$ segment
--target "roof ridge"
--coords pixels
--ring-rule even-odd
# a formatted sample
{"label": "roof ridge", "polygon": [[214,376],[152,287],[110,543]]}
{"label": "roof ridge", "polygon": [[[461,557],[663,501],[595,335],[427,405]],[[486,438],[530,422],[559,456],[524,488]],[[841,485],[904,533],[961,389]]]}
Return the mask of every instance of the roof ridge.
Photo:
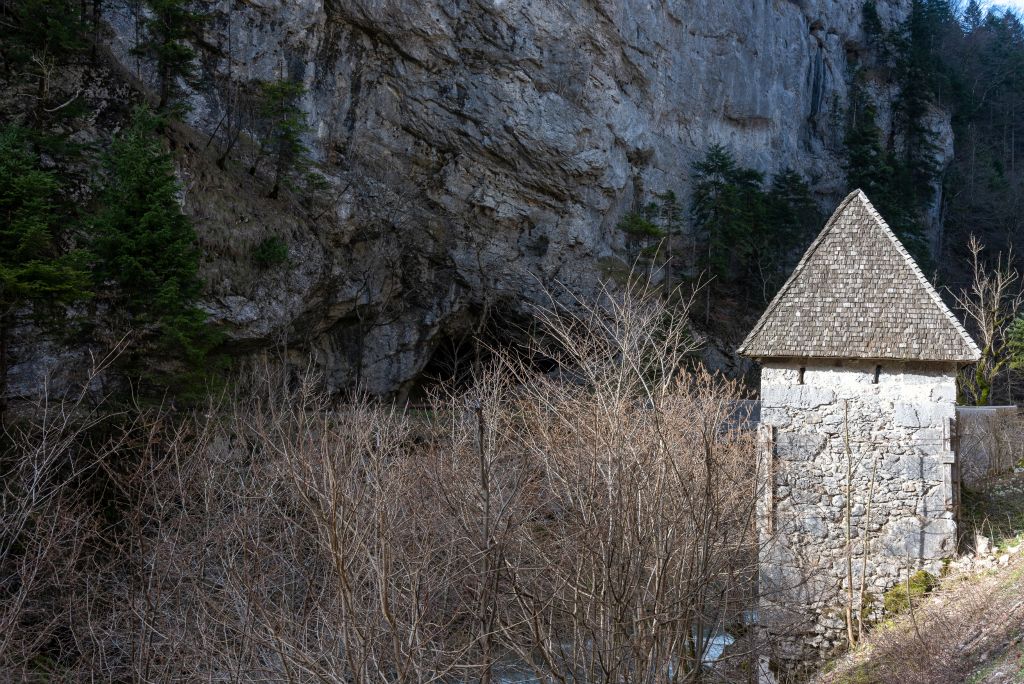
{"label": "roof ridge", "polygon": [[857,189],[848,194],[835,209],[823,228],[809,246],[790,275],[769,304],[753,328],[744,339],[737,349],[737,353],[741,354],[745,353],[747,345],[763,327],[769,319],[771,315],[781,302],[793,283],[804,268],[810,257],[817,249],[831,231],[847,207],[861,190]]}
{"label": "roof ridge", "polygon": [[748,356],[891,359],[966,362],[977,360],[981,351],[924,274],[922,270],[861,189],[853,190],[841,201],[737,351]]}
{"label": "roof ridge", "polygon": [[973,339],[942,299],[935,288],[923,273],[919,266],[885,220],[880,214],[863,191],[858,188],[853,192],[861,199],[869,213],[883,230],[884,234],[892,241],[905,261],[934,302],[945,315],[972,350],[980,356],[981,350]]}

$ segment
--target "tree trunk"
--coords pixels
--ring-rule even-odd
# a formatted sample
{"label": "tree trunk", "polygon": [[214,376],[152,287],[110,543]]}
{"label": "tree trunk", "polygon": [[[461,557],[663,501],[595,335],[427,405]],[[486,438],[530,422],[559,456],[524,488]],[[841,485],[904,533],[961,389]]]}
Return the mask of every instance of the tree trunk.
{"label": "tree trunk", "polygon": [[4,427],[7,408],[7,382],[8,364],[9,332],[12,322],[10,316],[5,315],[0,318],[0,428]]}
{"label": "tree trunk", "polygon": [[162,64],[160,68],[160,93],[158,107],[158,111],[164,111],[166,108],[169,100],[170,78],[171,80],[170,69],[166,64]]}
{"label": "tree trunk", "polygon": [[482,514],[480,547],[482,554],[482,570],[480,578],[480,593],[478,606],[479,638],[483,668],[480,677],[481,684],[490,684],[492,676],[491,638],[494,611],[493,607],[492,576],[495,571],[492,555],[491,534],[491,501],[490,468],[485,445],[486,435],[486,428],[482,405],[478,401],[475,410],[477,419],[480,478],[480,492],[483,509]]}
{"label": "tree trunk", "polygon": [[101,17],[101,6],[102,0],[93,0],[92,7],[92,44],[90,50],[90,57],[94,64],[97,62],[97,48],[99,41]]}

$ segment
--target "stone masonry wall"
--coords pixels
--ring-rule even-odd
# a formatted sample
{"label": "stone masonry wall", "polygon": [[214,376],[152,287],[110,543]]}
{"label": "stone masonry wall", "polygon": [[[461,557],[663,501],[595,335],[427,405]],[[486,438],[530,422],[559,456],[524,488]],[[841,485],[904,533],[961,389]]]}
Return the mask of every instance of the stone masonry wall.
{"label": "stone masonry wall", "polygon": [[[918,569],[939,572],[942,559],[956,554],[954,454],[949,437],[951,419],[955,419],[955,367],[943,364],[883,362],[875,385],[875,361],[793,361],[766,364],[762,372],[761,471],[773,486],[764,488],[759,519],[762,548],[761,622],[782,646],[773,655],[777,663],[812,662],[828,654],[847,640],[844,618],[848,570],[852,571],[855,606],[861,593],[861,575],[864,568],[865,605],[879,604],[883,593]],[[851,562],[847,562],[847,511],[849,511]]]}

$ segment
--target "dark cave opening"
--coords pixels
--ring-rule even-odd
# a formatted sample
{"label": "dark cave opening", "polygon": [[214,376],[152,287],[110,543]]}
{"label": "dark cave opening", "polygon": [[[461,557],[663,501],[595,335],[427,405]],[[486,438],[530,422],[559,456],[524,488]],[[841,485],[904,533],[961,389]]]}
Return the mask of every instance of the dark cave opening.
{"label": "dark cave opening", "polygon": [[[495,366],[501,354],[514,355],[525,361],[527,367],[542,373],[549,373],[557,370],[557,363],[537,349],[537,345],[530,342],[536,335],[534,321],[528,316],[509,307],[493,307],[482,325],[456,325],[449,331],[440,336],[429,359],[416,379],[408,386],[407,399],[413,405],[425,402],[431,393],[442,389],[448,392],[461,393],[470,389],[477,378]],[[478,321],[484,314],[479,310],[468,312],[466,319]]]}

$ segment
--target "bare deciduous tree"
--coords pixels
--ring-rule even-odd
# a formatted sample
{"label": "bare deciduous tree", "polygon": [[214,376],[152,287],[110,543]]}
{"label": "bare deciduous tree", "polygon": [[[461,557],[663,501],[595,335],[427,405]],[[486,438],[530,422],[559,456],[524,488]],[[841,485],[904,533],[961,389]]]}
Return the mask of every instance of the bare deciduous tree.
{"label": "bare deciduous tree", "polygon": [[954,295],[957,306],[965,314],[968,324],[981,346],[981,358],[968,372],[961,375],[961,389],[973,405],[986,405],[990,404],[992,388],[999,374],[1011,360],[1008,351],[1008,330],[1024,305],[1024,292],[1020,284],[1020,274],[1014,266],[1014,256],[1012,250],[1005,256],[1000,252],[994,264],[986,264],[981,257],[985,247],[973,234],[967,244],[971,255],[972,279],[969,286]]}
{"label": "bare deciduous tree", "polygon": [[[756,579],[754,436],[735,425],[737,386],[690,366],[691,339],[684,314],[671,310],[654,288],[605,293],[599,305],[580,301],[537,311],[543,332],[529,350],[498,352],[467,390],[441,386],[416,413],[360,397],[336,406],[308,378],[296,387],[265,368],[205,411],[181,418],[149,409],[118,434],[121,461],[111,472],[123,516],[103,534],[89,572],[77,574],[65,613],[52,615],[55,624],[63,621],[77,677],[141,681],[418,682],[496,680],[510,668],[531,672],[541,681],[700,682],[711,635],[742,622]],[[558,373],[539,373],[530,361],[538,354],[556,362]]]}
{"label": "bare deciduous tree", "polygon": [[80,389],[68,397],[51,397],[47,390],[21,418],[13,419],[0,430],[0,679],[19,679],[16,673],[45,653],[54,637],[67,628],[72,607],[72,595],[91,568],[89,546],[98,535],[86,484],[91,473],[105,466],[106,459],[126,447],[127,429],[86,449],[89,432],[112,417],[89,403],[92,385],[124,349],[124,339],[106,357],[95,360]]}

